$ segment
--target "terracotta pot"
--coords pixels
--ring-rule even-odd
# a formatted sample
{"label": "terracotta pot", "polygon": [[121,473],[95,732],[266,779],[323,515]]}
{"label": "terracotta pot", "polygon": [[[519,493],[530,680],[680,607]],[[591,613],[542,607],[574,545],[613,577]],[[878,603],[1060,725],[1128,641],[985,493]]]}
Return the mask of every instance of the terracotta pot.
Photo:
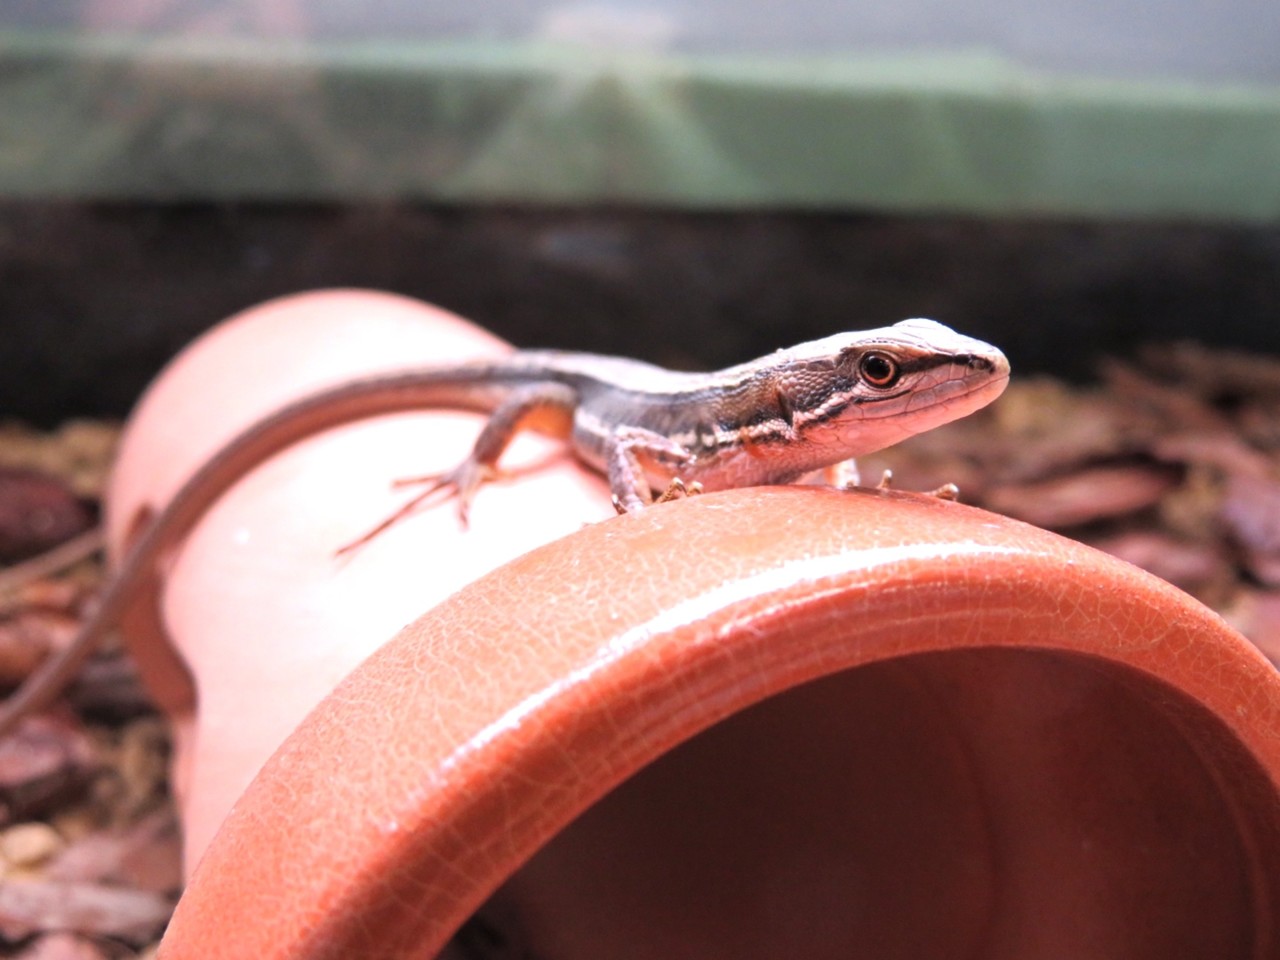
{"label": "terracotta pot", "polygon": [[[1272,667],[1216,616],[1169,585],[1088,548],[1010,520],[929,497],[790,488],[712,494],[581,527],[611,512],[599,482],[565,461],[482,492],[466,535],[446,507],[418,515],[343,564],[330,551],[394,506],[386,478],[428,471],[467,446],[463,420],[427,413],[360,424],[307,442],[250,475],[208,515],[172,568],[161,606],[180,653],[151,669],[184,724],[181,758],[191,854],[205,851],[162,947],[161,957],[434,957],[465,922],[457,956],[535,956],[544,960],[694,957],[1280,957],[1280,681]],[[193,391],[177,411],[208,411],[226,386],[213,371],[182,383],[208,346],[310,317],[308,343],[357,304],[370,340],[381,308],[456,333],[454,323],[408,302],[330,293],[275,304],[213,335],[162,380],[162,390]],[[127,478],[164,413],[155,394],[132,429],[117,490],[122,518],[167,488],[136,496]],[[278,748],[203,848],[236,793],[280,740]],[[131,642],[153,655],[162,637],[142,631]],[[184,689],[179,662],[191,663],[199,698]],[[407,453],[405,436],[428,431]]]}
{"label": "terracotta pot", "polygon": [[[603,481],[577,468],[554,443],[535,436],[521,437],[504,462],[517,476],[484,489],[466,535],[451,508],[424,510],[347,558],[335,559],[334,550],[369,530],[407,497],[391,481],[451,466],[467,453],[482,419],[472,415],[436,411],[383,417],[327,432],[292,448],[252,471],[211,510],[166,571],[164,590],[154,589],[126,617],[125,637],[156,698],[175,719],[174,785],[185,817],[187,861],[193,864],[231,805],[272,751],[337,681],[401,627],[462,586],[510,558],[613,513]],[[117,561],[141,517],[161,506],[196,467],[236,432],[289,400],[356,375],[506,352],[507,345],[450,313],[406,298],[363,291],[327,291],[288,297],[256,307],[214,328],[179,355],[149,389],[128,423],[106,503],[109,540]]]}

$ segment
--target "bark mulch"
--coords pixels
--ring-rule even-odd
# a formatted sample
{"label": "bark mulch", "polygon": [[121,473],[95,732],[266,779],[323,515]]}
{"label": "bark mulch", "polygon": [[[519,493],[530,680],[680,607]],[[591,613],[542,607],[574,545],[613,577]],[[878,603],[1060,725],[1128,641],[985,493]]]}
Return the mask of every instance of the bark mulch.
{"label": "bark mulch", "polygon": [[[1048,378],[1016,378],[1003,398],[982,413],[860,462],[864,481],[874,483],[883,468],[892,468],[895,488],[932,489],[947,481],[959,484],[962,500],[1064,533],[1145,568],[1211,605],[1276,663],[1280,663],[1280,359],[1178,343],[1151,347],[1130,359],[1102,363],[1097,384],[1081,387]],[[26,722],[17,735],[0,743],[0,956],[40,960],[103,960],[150,956],[180,890],[179,835],[167,780],[168,734],[119,649],[99,652],[60,706]],[[46,435],[12,424],[0,425],[0,564],[16,563],[95,527],[98,502],[118,432],[114,425],[77,421]],[[12,689],[52,650],[68,642],[102,582],[101,563],[89,558],[67,569],[13,586],[0,577],[0,687]]]}

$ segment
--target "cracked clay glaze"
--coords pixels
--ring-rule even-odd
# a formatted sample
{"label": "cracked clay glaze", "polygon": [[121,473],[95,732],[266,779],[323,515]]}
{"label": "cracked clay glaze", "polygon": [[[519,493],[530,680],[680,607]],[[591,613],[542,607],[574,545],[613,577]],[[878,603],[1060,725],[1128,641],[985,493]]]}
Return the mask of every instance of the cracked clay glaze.
{"label": "cracked clay glaze", "polygon": [[[175,771],[194,871],[161,950],[161,958],[537,957],[541,960],[806,957],[1280,957],[1280,686],[1275,669],[1215,615],[1166,583],[1077,543],[973,508],[914,495],[787,487],[707,495],[612,519],[601,482],[534,440],[512,453],[528,470],[479,494],[466,534],[447,505],[417,516],[341,564],[331,551],[395,506],[388,479],[427,472],[465,451],[479,421],[458,415],[416,414],[365,422],[307,441],[251,474],[208,513],[149,600],[132,612],[126,636],[177,727]],[[381,295],[334,291],[269,303],[206,335],[162,376],[131,422],[112,494],[112,532],[119,544],[140,507],[157,502],[230,431],[284,399],[346,374],[503,348],[432,307]]]}

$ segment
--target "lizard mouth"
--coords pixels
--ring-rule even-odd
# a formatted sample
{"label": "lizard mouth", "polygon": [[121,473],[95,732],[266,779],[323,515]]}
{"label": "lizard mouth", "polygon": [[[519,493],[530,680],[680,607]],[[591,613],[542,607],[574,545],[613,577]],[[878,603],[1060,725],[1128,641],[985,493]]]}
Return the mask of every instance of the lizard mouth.
{"label": "lizard mouth", "polygon": [[[954,359],[952,363],[959,366],[968,374],[942,380],[922,390],[919,384],[874,398],[863,398],[862,415],[850,418],[841,442],[854,452],[850,456],[861,456],[894,444],[914,435],[933,429],[962,418],[988,405],[1005,391],[1010,378],[1007,364],[997,359],[979,356]],[[912,403],[918,394],[919,403]]]}
{"label": "lizard mouth", "polygon": [[[975,380],[972,375],[953,378],[937,383],[926,391],[934,395],[935,401],[926,405],[949,404],[977,395],[982,396],[990,395],[989,402],[1002,394],[1011,379],[1007,362],[1002,363],[988,357],[976,356],[950,359],[949,365],[961,365],[971,372],[999,374],[991,377],[985,377]],[[852,402],[856,405],[867,406],[891,402],[920,392],[919,384],[876,396],[855,398]]]}

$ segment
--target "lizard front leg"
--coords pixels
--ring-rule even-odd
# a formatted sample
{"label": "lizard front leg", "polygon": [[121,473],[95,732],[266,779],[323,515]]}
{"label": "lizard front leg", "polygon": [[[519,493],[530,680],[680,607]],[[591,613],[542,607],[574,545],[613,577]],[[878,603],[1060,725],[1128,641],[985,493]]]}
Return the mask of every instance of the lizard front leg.
{"label": "lizard front leg", "polygon": [[698,493],[702,487],[696,483],[686,484],[677,474],[678,469],[690,466],[695,458],[686,449],[664,435],[639,427],[617,427],[609,434],[604,447],[604,460],[615,508],[620,513],[635,512],[655,502],[644,466],[647,462],[672,478],[657,502],[664,502],[689,493]]}

